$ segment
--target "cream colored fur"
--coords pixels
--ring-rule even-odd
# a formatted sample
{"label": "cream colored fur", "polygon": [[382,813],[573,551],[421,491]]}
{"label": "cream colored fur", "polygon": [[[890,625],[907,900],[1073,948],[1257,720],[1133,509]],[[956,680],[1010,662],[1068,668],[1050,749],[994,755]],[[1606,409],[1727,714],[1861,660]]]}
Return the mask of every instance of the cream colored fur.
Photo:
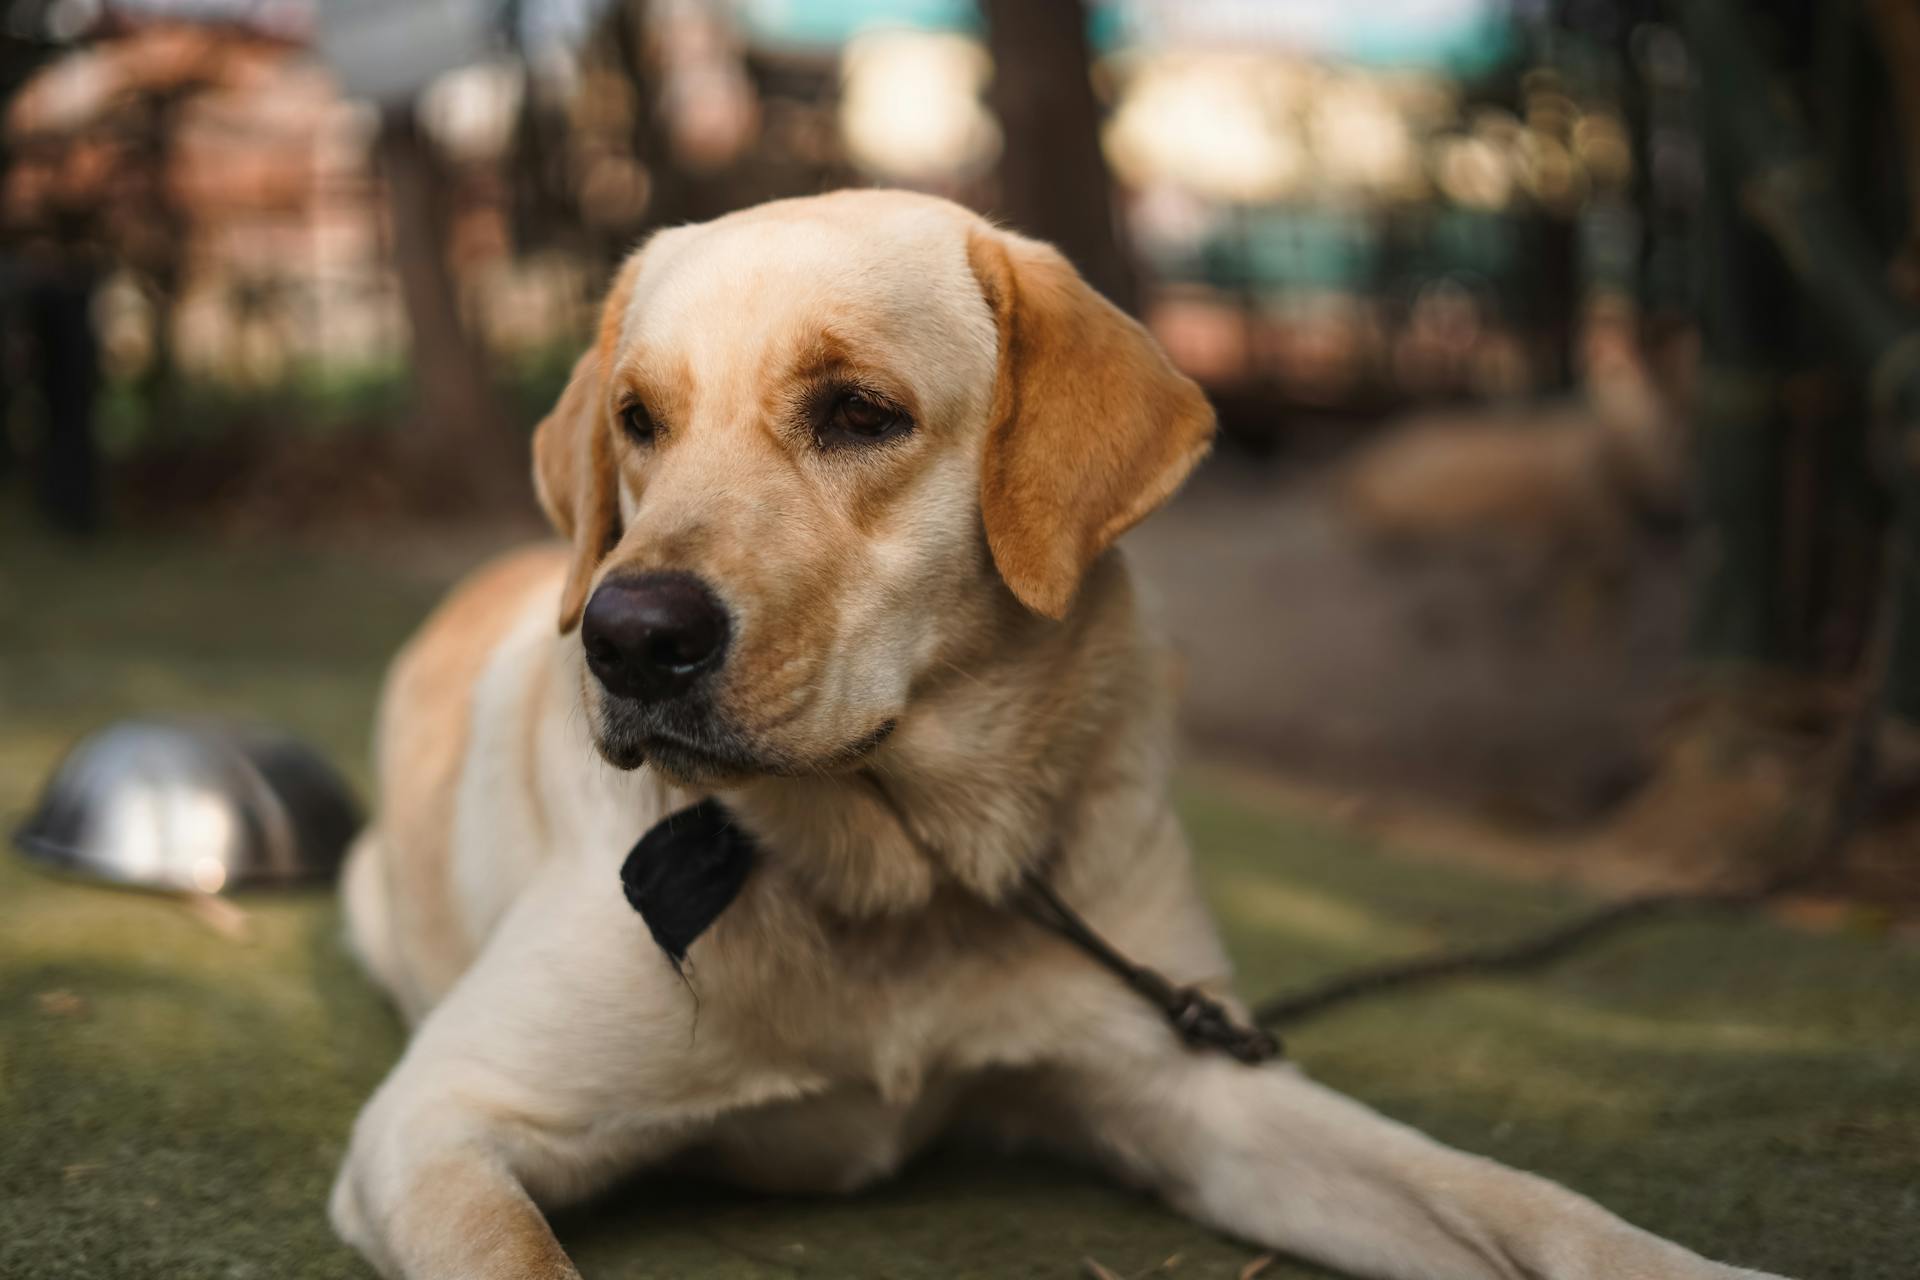
{"label": "cream colored fur", "polygon": [[[1635,1229],[1561,1187],[1437,1145],[1278,1064],[1256,1068],[1184,1049],[1155,1013],[1085,958],[996,905],[1025,869],[1038,866],[1094,925],[1138,960],[1227,996],[1231,976],[1169,803],[1169,660],[1110,539],[1178,484],[1211,428],[1189,384],[1051,255],[938,200],[869,192],[783,203],[657,237],[622,275],[600,339],[539,441],[542,494],[574,548],[523,553],[465,585],[396,662],[380,718],[381,811],[354,851],[344,890],[355,948],[416,1025],[408,1051],[360,1115],[330,1206],[336,1229],[390,1278],[572,1277],[541,1210],[584,1198],[640,1165],[689,1164],[766,1188],[849,1191],[889,1174],[937,1134],[953,1130],[1083,1154],[1225,1232],[1370,1277],[1703,1280],[1741,1275]],[[765,771],[617,769],[602,761],[610,719],[561,599],[635,567],[699,572],[736,617],[721,705],[773,764]],[[662,814],[718,792],[766,850],[745,891],[692,950],[686,985],[622,899],[617,871],[630,845]],[[793,426],[785,373],[819,335],[915,406],[916,430],[888,453],[823,452]],[[645,450],[615,439],[612,410],[640,380],[663,428]],[[981,501],[982,455],[1012,439],[1024,460],[998,467],[993,500]],[[852,768],[881,777],[913,829],[910,836]],[[836,753],[891,718],[893,734],[856,761]],[[1052,557],[1048,538],[1077,538],[1072,556]]]}

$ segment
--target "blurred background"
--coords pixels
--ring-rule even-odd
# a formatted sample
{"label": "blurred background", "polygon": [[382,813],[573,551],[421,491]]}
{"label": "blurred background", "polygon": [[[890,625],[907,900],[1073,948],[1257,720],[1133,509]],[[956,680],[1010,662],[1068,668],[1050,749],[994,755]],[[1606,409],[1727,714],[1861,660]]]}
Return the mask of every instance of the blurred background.
{"label": "blurred background", "polygon": [[[12,829],[77,738],[127,715],[206,712],[280,725],[313,742],[362,788],[378,680],[395,650],[453,579],[505,545],[545,535],[526,474],[529,431],[557,395],[616,263],[651,230],[783,196],[875,183],[942,193],[1061,246],[1096,286],[1147,324],[1220,409],[1223,443],[1178,498],[1126,540],[1181,649],[1188,753],[1177,796],[1249,996],[1450,944],[1516,935],[1617,894],[1757,882],[1798,865],[1823,829],[1831,854],[1762,912],[1653,924],[1532,973],[1366,1003],[1288,1040],[1318,1076],[1444,1138],[1569,1181],[1644,1225],[1730,1259],[1798,1276],[1911,1277],[1920,1050],[1920,533],[1920,1],[1873,0],[0,0],[0,822]],[[361,1277],[319,1210],[351,1116],[400,1048],[400,1027],[343,955],[328,891],[176,901],[59,883],[4,857],[0,885],[0,1275]],[[934,1162],[857,1204],[786,1204],[671,1186],[559,1227],[590,1274],[754,1276],[1309,1275],[1264,1261],[1069,1170]]]}
{"label": "blurred background", "polygon": [[[1345,812],[1378,817],[1395,798],[1555,835],[1614,829],[1653,867],[1706,865],[1761,845],[1808,783],[1863,673],[1900,469],[1875,456],[1900,408],[1872,372],[1901,338],[1920,272],[1908,187],[1920,179],[1920,20],[1905,2],[1662,5],[1579,0],[433,0],[9,0],[0,11],[0,480],[11,616],[55,617],[128,547],[174,546],[183,593],[198,576],[191,547],[357,548],[373,577],[433,579],[537,528],[524,471],[528,429],[554,397],[614,264],[652,228],[850,183],[904,185],[951,196],[1060,245],[1107,295],[1142,318],[1221,409],[1226,445],[1178,504],[1134,539],[1190,660],[1189,723],[1200,753],[1279,772]],[[1897,713],[1920,712],[1920,645],[1902,645],[1889,696]],[[1850,874],[1894,893],[1903,877],[1868,852]],[[58,669],[34,684],[48,706],[72,694]]]}

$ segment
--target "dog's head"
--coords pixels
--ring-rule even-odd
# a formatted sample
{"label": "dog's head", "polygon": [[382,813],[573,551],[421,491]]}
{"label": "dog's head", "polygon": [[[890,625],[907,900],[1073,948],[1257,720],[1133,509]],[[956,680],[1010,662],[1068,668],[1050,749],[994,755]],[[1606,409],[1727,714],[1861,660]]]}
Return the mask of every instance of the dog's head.
{"label": "dog's head", "polygon": [[534,439],[536,485],[545,511],[573,548],[559,616],[562,633],[580,632],[586,712],[600,754],[623,769],[649,762],[680,782],[713,784],[760,774],[829,772],[858,763],[890,735],[922,678],[991,643],[1014,612],[1065,618],[1088,569],[1118,536],[1169,496],[1208,447],[1214,418],[1198,388],[1174,370],[1142,329],[1094,293],[1058,253],[932,198],[868,191],[782,202],[654,236],[621,270],[606,302],[597,340]]}

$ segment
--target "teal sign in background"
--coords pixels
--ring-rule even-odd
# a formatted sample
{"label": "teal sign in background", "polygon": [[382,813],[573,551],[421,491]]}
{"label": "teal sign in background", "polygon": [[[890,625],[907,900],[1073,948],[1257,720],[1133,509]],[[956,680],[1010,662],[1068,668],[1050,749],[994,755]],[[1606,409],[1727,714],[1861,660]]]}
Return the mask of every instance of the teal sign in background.
{"label": "teal sign in background", "polygon": [[[1511,5],[1505,0],[1181,0],[1097,0],[1091,7],[1091,37],[1098,48],[1192,42],[1280,50],[1377,66],[1419,66],[1472,75],[1497,66],[1514,52]],[[752,40],[791,47],[835,48],[865,29],[888,26],[978,33],[983,23],[975,0],[733,0],[736,17]]]}

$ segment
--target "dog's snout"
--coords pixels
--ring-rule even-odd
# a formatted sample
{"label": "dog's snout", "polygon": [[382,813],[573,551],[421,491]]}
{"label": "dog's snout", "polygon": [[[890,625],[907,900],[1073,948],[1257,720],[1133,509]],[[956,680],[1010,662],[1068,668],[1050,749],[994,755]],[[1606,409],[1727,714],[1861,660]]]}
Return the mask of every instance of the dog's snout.
{"label": "dog's snout", "polygon": [[695,577],[682,573],[654,573],[609,579],[595,590],[582,616],[582,640],[590,670],[612,695],[660,702],[685,692],[700,676],[720,663],[729,637],[728,615],[713,593]]}

